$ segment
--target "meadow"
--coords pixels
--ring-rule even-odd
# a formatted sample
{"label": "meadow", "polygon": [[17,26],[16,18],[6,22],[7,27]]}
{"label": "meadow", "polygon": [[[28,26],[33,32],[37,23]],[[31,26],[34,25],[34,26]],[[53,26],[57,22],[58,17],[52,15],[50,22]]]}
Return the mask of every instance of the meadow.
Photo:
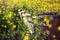
{"label": "meadow", "polygon": [[[39,40],[37,39],[42,40],[44,40],[46,36],[44,35],[43,34],[43,29],[38,27],[42,22],[42,21],[39,22],[41,23],[38,23],[37,21],[39,20],[39,18],[34,19],[33,22],[35,22],[37,22],[37,23],[38,24],[35,24],[33,25],[37,27],[34,27],[39,29],[37,30],[36,28],[36,33],[32,35],[31,35],[28,33],[25,32],[30,29],[24,25],[26,24],[22,23],[22,21],[19,17],[19,14],[18,9],[26,10],[25,11],[25,13],[28,14],[33,14],[31,15],[36,16],[45,12],[58,12],[56,13],[60,14],[60,0],[48,0],[50,1],[44,0],[0,0],[0,39],[5,40],[6,40],[6,38],[9,40]],[[43,19],[40,19],[41,21]]]}

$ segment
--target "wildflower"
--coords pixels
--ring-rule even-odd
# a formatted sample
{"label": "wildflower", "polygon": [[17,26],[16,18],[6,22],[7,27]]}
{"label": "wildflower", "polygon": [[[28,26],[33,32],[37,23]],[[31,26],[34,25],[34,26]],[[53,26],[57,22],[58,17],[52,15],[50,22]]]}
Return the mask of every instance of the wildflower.
{"label": "wildflower", "polygon": [[7,28],[6,24],[4,27]]}
{"label": "wildflower", "polygon": [[51,36],[54,38],[56,38],[56,35]]}
{"label": "wildflower", "polygon": [[4,8],[4,6],[1,7]]}
{"label": "wildflower", "polygon": [[16,13],[14,13],[14,16],[16,16]]}
{"label": "wildflower", "polygon": [[9,19],[7,22],[8,23],[10,23]]}
{"label": "wildflower", "polygon": [[50,17],[50,20],[54,19],[52,18],[54,17]]}
{"label": "wildflower", "polygon": [[47,20],[46,16],[44,19],[45,23]]}
{"label": "wildflower", "polygon": [[0,0],[1,3],[3,1],[1,0]]}
{"label": "wildflower", "polygon": [[1,25],[2,27],[7,28],[7,26],[5,25]]}
{"label": "wildflower", "polygon": [[57,30],[60,31],[60,26],[58,26]]}
{"label": "wildflower", "polygon": [[1,11],[0,9],[0,13],[1,15]]}
{"label": "wildflower", "polygon": [[49,19],[47,19],[46,22],[46,24],[49,24]]}
{"label": "wildflower", "polygon": [[16,25],[11,26],[13,27],[14,30],[16,27]]}
{"label": "wildflower", "polygon": [[47,26],[50,28],[52,28],[52,25],[50,24]]}
{"label": "wildflower", "polygon": [[3,27],[5,25],[0,25]]}
{"label": "wildflower", "polygon": [[3,20],[6,18],[2,17]]}
{"label": "wildflower", "polygon": [[14,23],[10,22],[10,26],[11,25]]}
{"label": "wildflower", "polygon": [[9,12],[8,16],[9,16],[10,19],[11,17],[13,12]]}
{"label": "wildflower", "polygon": [[29,40],[29,38],[28,34],[26,34],[23,40]]}

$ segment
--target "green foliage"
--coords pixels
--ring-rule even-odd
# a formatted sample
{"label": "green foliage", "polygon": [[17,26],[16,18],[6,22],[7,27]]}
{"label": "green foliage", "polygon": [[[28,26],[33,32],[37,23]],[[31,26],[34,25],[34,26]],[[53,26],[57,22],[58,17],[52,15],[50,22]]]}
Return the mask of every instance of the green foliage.
{"label": "green foliage", "polygon": [[[26,13],[29,13],[32,14],[33,16],[37,16],[39,14],[44,12],[53,12],[56,11],[57,12],[60,13],[60,3],[59,2],[60,2],[59,0],[57,1],[58,0],[54,1],[54,0],[51,0],[51,1],[43,1],[43,0],[15,0],[13,1],[13,0],[0,0],[0,38],[2,36],[3,37],[3,35],[6,36],[7,33],[7,36],[9,35],[10,36],[11,33],[11,36],[16,34],[19,33],[22,35],[23,38],[25,35],[24,34],[26,33],[26,30],[27,30],[26,26],[24,25],[24,23],[22,23],[21,19],[19,17],[18,9],[22,9],[26,11]],[[43,39],[43,36],[45,36],[42,34],[43,33],[43,29],[42,28],[38,28],[41,27],[42,21],[39,22],[39,18],[37,18],[33,20],[33,24],[34,24],[36,31],[36,34],[33,34],[33,36],[35,36],[35,37],[33,37],[34,39],[38,39],[38,37],[39,35],[43,35],[42,37],[42,39],[40,39],[41,40]],[[34,24],[35,22],[38,22],[36,24]],[[40,19],[41,21],[42,19]],[[37,29],[39,29],[37,30]],[[35,20],[35,21],[34,20]],[[40,37],[41,37],[41,36]]]}

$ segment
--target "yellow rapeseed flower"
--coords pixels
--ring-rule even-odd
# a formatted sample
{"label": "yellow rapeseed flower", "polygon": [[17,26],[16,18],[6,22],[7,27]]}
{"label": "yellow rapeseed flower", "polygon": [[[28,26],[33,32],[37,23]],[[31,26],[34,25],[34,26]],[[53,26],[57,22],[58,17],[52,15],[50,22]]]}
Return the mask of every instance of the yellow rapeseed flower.
{"label": "yellow rapeseed flower", "polygon": [[53,20],[53,17],[50,17],[50,20]]}
{"label": "yellow rapeseed flower", "polygon": [[0,25],[3,27],[5,25]]}
{"label": "yellow rapeseed flower", "polygon": [[44,19],[45,23],[47,20],[46,16]]}
{"label": "yellow rapeseed flower", "polygon": [[57,30],[60,31],[60,26],[58,26]]}
{"label": "yellow rapeseed flower", "polygon": [[1,0],[0,0],[1,3],[3,1]]}
{"label": "yellow rapeseed flower", "polygon": [[18,0],[14,0],[14,3],[18,2]]}
{"label": "yellow rapeseed flower", "polygon": [[56,35],[51,36],[54,38],[56,38]]}
{"label": "yellow rapeseed flower", "polygon": [[16,27],[16,25],[11,26],[13,27],[14,30]]}
{"label": "yellow rapeseed flower", "polygon": [[14,23],[10,22],[10,26],[11,25]]}
{"label": "yellow rapeseed flower", "polygon": [[5,25],[1,25],[2,27],[7,28],[7,26]]}
{"label": "yellow rapeseed flower", "polygon": [[9,19],[7,22],[8,23],[10,23]]}
{"label": "yellow rapeseed flower", "polygon": [[4,27],[6,28],[8,26],[5,25]]}
{"label": "yellow rapeseed flower", "polygon": [[23,40],[29,40],[29,37],[27,33],[26,35],[25,35]]}
{"label": "yellow rapeseed flower", "polygon": [[4,6],[1,7],[4,8]]}
{"label": "yellow rapeseed flower", "polygon": [[2,27],[7,28],[7,26],[5,25],[1,25]]}
{"label": "yellow rapeseed flower", "polygon": [[6,18],[2,17],[3,20]]}
{"label": "yellow rapeseed flower", "polygon": [[2,27],[7,28],[7,26],[5,25],[1,25]]}
{"label": "yellow rapeseed flower", "polygon": [[1,15],[1,11],[0,9],[0,13]]}
{"label": "yellow rapeseed flower", "polygon": [[46,22],[46,24],[49,24],[49,21],[51,20],[47,19]]}
{"label": "yellow rapeseed flower", "polygon": [[49,18],[48,20],[45,16],[44,21],[45,22],[48,24],[49,24]]}
{"label": "yellow rapeseed flower", "polygon": [[52,24],[49,24],[48,27],[51,28],[52,28]]}
{"label": "yellow rapeseed flower", "polygon": [[11,17],[13,13],[14,12],[9,12],[8,17],[11,18]]}
{"label": "yellow rapeseed flower", "polygon": [[16,16],[16,13],[14,13],[14,16]]}
{"label": "yellow rapeseed flower", "polygon": [[58,7],[53,8],[57,11],[58,11]]}

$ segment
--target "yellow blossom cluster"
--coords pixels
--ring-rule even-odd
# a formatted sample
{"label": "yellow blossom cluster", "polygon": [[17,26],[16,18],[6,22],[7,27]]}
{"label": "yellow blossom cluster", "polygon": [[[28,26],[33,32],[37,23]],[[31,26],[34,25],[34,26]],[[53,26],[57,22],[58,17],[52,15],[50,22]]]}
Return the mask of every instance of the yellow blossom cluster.
{"label": "yellow blossom cluster", "polygon": [[[60,1],[59,0],[50,0],[50,1],[47,1],[47,0],[0,0],[0,23],[3,23],[1,24],[2,27],[7,28],[7,27],[12,29],[15,29],[17,27],[17,24],[19,28],[22,26],[22,30],[24,28],[20,22],[22,21],[19,19],[19,17],[18,17],[19,15],[18,15],[18,12],[17,12],[19,8],[26,10],[27,12],[26,13],[28,13],[31,12],[32,13],[32,11],[35,17],[36,14],[38,14],[38,12],[40,13],[40,12],[57,12],[60,13],[60,3],[59,3]],[[52,17],[50,19],[44,18],[44,20],[48,25],[49,28],[52,28],[52,24],[49,24],[50,20],[54,19]],[[24,36],[24,40],[29,40],[29,35],[27,34]],[[36,20],[38,20],[37,18],[36,20],[33,20],[34,22],[37,23],[37,21]],[[60,26],[56,29],[60,31]],[[55,35],[52,36],[55,37]],[[32,10],[29,9],[32,9]],[[27,10],[29,10],[27,11]],[[28,11],[30,11],[28,12]],[[32,10],[33,10],[33,11]],[[35,10],[35,11],[34,10]],[[34,12],[33,12],[34,11]],[[21,31],[21,30],[20,31]]]}
{"label": "yellow blossom cluster", "polygon": [[46,16],[44,19],[44,23],[45,21],[46,23],[48,27],[48,28],[52,28],[52,24],[48,24],[51,22],[49,21],[53,19],[52,18],[51,16],[49,20]]}
{"label": "yellow blossom cluster", "polygon": [[23,40],[29,40],[29,35],[27,34],[25,35]]}
{"label": "yellow blossom cluster", "polygon": [[60,26],[58,26],[57,30],[60,31]]}

